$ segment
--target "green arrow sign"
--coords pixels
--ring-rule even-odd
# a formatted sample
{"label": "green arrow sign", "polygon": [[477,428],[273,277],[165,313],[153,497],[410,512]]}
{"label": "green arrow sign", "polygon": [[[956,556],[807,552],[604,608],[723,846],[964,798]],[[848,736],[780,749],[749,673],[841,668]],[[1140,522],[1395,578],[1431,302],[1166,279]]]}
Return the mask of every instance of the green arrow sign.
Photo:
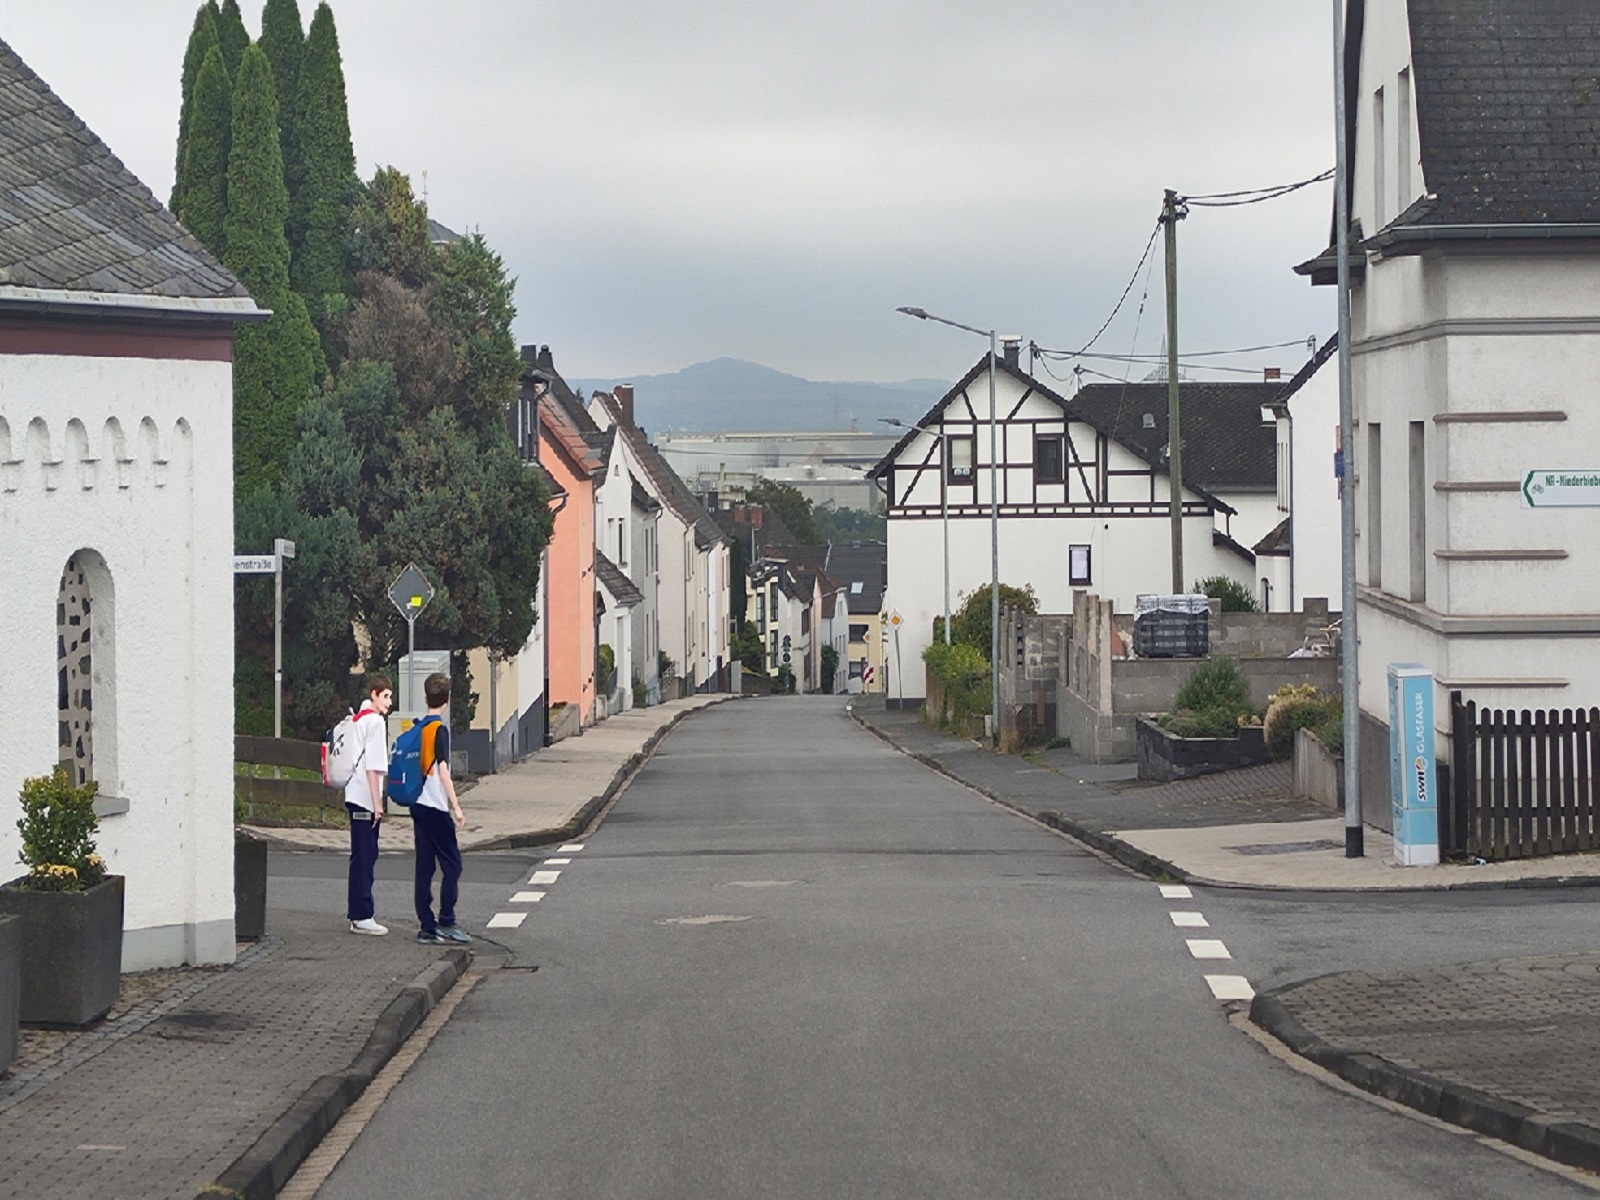
{"label": "green arrow sign", "polygon": [[1525,507],[1543,508],[1550,507],[1600,507],[1600,470],[1568,469],[1535,469],[1526,473],[1521,488]]}

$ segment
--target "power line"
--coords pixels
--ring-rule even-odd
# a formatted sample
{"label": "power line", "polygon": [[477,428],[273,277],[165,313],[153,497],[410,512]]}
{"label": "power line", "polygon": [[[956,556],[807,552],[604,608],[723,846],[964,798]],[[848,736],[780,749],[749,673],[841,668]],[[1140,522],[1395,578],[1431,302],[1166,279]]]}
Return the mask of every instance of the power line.
{"label": "power line", "polygon": [[[1139,277],[1140,270],[1144,267],[1161,227],[1159,220],[1152,231],[1142,254],[1127,284],[1112,311],[1096,332],[1076,354],[1080,355],[1088,351],[1104,333],[1118,314]],[[1030,342],[1030,349],[1034,348]]]}
{"label": "power line", "polygon": [[[1031,350],[1039,357],[1062,359],[1081,357],[1097,360],[1160,362],[1166,356],[1157,354],[1117,354],[1101,352],[1088,353],[1059,351],[1034,345]],[[1183,361],[1200,358],[1223,357],[1307,345],[1309,339],[1300,338],[1282,342],[1221,350],[1214,350],[1184,353],[1180,356]]]}
{"label": "power line", "polygon": [[1331,168],[1315,176],[1298,182],[1242,191],[1181,197],[1181,202],[1200,207],[1231,207],[1257,203],[1279,198],[1311,185],[1329,180],[1334,177],[1334,170]]}

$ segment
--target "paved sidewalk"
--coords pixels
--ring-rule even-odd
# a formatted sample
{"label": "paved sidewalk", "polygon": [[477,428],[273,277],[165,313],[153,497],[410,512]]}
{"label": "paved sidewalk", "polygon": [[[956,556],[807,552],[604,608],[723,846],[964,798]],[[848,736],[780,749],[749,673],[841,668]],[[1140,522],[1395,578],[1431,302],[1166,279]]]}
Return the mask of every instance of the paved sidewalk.
{"label": "paved sidewalk", "polygon": [[[327,916],[273,908],[268,914],[267,937],[225,968],[175,970],[123,977],[123,997],[106,1020],[88,1031],[25,1030],[19,1060],[0,1076],[0,1200],[190,1200],[198,1195],[270,1197],[477,956],[478,965],[498,962],[499,950],[485,941],[466,949],[420,946],[405,936],[355,937]],[[462,842],[467,849],[540,845],[579,833],[618,791],[673,725],[699,709],[732,698],[712,694],[625,713],[481,781],[462,798],[470,823]],[[342,852],[349,843],[344,830],[259,830],[277,845]],[[410,851],[410,821],[401,819],[384,830],[385,850]]]}
{"label": "paved sidewalk", "polygon": [[[468,824],[457,840],[463,850],[528,847],[563,840],[579,833],[672,726],[703,707],[735,699],[725,694],[695,695],[643,709],[631,709],[477,781],[460,796]],[[349,831],[338,828],[293,828],[249,826],[252,831],[275,845],[298,849],[343,850],[349,848]],[[402,813],[390,816],[381,826],[381,849],[387,853],[412,853],[413,839],[410,819]]]}
{"label": "paved sidewalk", "polygon": [[[1571,1165],[1600,1173],[1600,952],[1471,962],[1431,969],[1389,973],[1344,972],[1291,984],[1253,998],[1250,1018],[1297,1052],[1368,1091]],[[1378,830],[1365,829],[1366,858],[1346,859],[1342,816],[1288,795],[1288,774],[1282,766],[1254,768],[1169,785],[1140,785],[1132,765],[1093,766],[1066,749],[1017,756],[995,754],[974,742],[941,734],[909,712],[885,709],[880,698],[866,697],[852,703],[854,719],[900,750],[1006,805],[1027,813],[1156,877],[1202,885],[1293,891],[1310,889],[1352,891],[1600,884],[1600,854],[1571,855],[1517,863],[1403,868],[1392,865],[1392,840]]]}

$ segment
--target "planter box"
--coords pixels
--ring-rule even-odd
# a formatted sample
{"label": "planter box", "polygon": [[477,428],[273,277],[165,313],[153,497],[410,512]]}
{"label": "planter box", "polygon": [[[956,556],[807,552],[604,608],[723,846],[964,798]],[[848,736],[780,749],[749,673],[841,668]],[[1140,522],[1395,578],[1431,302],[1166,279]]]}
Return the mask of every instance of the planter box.
{"label": "planter box", "polygon": [[261,839],[237,833],[234,858],[235,938],[242,941],[258,941],[264,935],[267,897],[267,843]]}
{"label": "planter box", "polygon": [[1269,762],[1262,729],[1258,726],[1241,728],[1238,735],[1232,738],[1183,738],[1175,736],[1150,719],[1140,718],[1137,724],[1137,774],[1140,779],[1161,782],[1176,781]]}
{"label": "planter box", "polygon": [[20,1018],[23,1022],[83,1026],[98,1020],[117,1002],[120,986],[125,879],[112,875],[95,887],[77,893],[25,891],[11,884],[0,886],[0,915],[18,916],[21,929],[21,989]]}
{"label": "planter box", "polygon": [[1333,754],[1316,735],[1305,729],[1296,729],[1293,747],[1292,770],[1292,791],[1295,796],[1312,799],[1342,812],[1344,804],[1343,758]]}
{"label": "planter box", "polygon": [[0,1071],[6,1070],[15,1059],[18,1044],[21,986],[21,922],[13,916],[0,916]]}

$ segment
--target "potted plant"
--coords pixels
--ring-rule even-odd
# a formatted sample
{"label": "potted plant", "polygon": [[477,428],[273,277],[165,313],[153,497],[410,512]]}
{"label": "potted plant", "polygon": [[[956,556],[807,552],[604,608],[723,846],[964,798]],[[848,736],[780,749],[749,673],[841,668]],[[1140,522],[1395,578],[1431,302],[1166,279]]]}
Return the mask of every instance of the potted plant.
{"label": "potted plant", "polygon": [[17,916],[21,929],[21,1021],[83,1027],[101,1018],[119,996],[125,880],[109,874],[95,850],[96,818],[93,807],[98,788],[94,782],[74,787],[63,767],[51,774],[25,780],[21,792],[22,815],[17,824],[22,836],[21,859],[29,873],[0,886],[0,916]]}

